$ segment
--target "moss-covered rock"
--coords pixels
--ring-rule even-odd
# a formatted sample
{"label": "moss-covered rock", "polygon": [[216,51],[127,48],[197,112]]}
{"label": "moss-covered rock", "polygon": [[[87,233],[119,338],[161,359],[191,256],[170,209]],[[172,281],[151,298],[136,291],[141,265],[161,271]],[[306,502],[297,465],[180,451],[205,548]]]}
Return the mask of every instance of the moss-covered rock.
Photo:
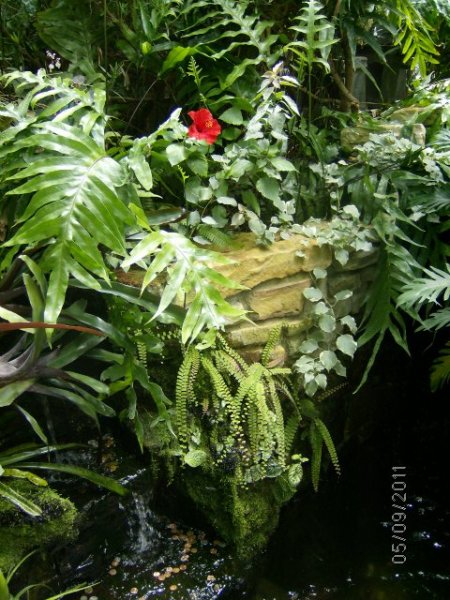
{"label": "moss-covered rock", "polygon": [[211,524],[224,540],[234,546],[241,557],[249,558],[266,547],[269,538],[277,526],[281,506],[288,498],[280,493],[279,481],[275,480],[264,479],[247,487],[238,486],[234,478],[220,475],[215,476],[200,469],[185,469],[182,479],[183,487]]}
{"label": "moss-covered rock", "polygon": [[48,487],[39,487],[26,481],[13,481],[7,482],[18,492],[40,507],[43,511],[40,517],[32,517],[26,514],[4,499],[0,497],[0,569],[5,572],[15,564],[28,552],[34,548],[43,547],[56,542],[71,540],[76,534],[75,520],[77,513],[76,508],[70,500],[61,497],[55,491]]}

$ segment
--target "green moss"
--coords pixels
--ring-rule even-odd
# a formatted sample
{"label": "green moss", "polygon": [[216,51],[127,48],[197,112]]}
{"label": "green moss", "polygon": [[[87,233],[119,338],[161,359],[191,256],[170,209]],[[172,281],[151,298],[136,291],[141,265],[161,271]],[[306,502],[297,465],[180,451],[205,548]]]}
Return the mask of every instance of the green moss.
{"label": "green moss", "polygon": [[183,475],[183,484],[188,494],[205,515],[211,524],[225,541],[234,545],[240,557],[250,557],[263,549],[278,523],[280,509],[283,502],[277,494],[277,482],[273,480],[263,480],[244,488],[236,485],[234,478],[226,476],[215,476],[200,469],[186,469]]}
{"label": "green moss", "polygon": [[39,487],[25,481],[16,481],[12,480],[9,484],[17,491],[24,495],[34,503],[41,507],[43,514],[37,518],[27,515],[5,500],[0,497],[0,569],[5,572],[15,564],[28,552],[33,548],[46,546],[55,542],[72,539],[76,534],[76,529],[74,523],[77,513],[76,509],[70,500],[60,497],[53,489],[46,487]]}

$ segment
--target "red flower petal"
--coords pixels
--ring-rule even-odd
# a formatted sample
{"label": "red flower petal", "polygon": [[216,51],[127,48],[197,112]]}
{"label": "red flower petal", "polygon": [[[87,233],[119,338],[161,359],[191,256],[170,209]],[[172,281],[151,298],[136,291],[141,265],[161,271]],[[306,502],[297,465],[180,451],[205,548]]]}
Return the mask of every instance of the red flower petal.
{"label": "red flower petal", "polygon": [[213,144],[221,132],[221,127],[218,121],[214,118],[209,110],[205,108],[202,108],[196,111],[190,111],[188,114],[191,118],[193,122],[188,129],[188,136],[192,138],[205,141],[209,144]]}

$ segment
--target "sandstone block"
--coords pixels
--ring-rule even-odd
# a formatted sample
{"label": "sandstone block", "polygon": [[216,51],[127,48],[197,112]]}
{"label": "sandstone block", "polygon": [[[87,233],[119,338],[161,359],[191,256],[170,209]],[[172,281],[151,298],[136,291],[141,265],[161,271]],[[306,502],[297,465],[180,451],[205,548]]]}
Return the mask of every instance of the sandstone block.
{"label": "sandstone block", "polygon": [[[230,344],[237,349],[246,346],[264,346],[272,329],[280,323],[280,319],[271,319],[252,324],[236,325],[227,328],[227,336]],[[303,318],[287,318],[282,320],[286,325],[283,335],[288,337],[292,337],[298,333],[307,329],[311,326],[312,320],[311,316]]]}
{"label": "sandstone block", "polygon": [[263,320],[274,317],[280,317],[291,316],[302,313],[304,303],[303,290],[311,285],[310,277],[300,274],[281,280],[272,280],[266,283],[261,284],[252,290],[248,296],[248,308],[256,314],[251,317],[258,320]]}

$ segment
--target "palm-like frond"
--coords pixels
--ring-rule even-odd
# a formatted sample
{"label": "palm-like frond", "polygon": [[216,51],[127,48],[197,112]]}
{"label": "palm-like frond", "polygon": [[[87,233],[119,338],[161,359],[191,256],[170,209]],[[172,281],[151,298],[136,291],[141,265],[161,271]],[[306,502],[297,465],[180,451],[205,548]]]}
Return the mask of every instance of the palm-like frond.
{"label": "palm-like frond", "polygon": [[23,183],[9,190],[8,195],[29,198],[28,204],[16,223],[16,231],[12,238],[5,242],[5,246],[23,245],[26,249],[38,244],[46,246],[40,264],[42,271],[50,274],[44,317],[44,321],[55,322],[62,308],[70,276],[94,289],[99,287],[95,276],[108,280],[107,270],[99,248],[100,244],[119,255],[125,255],[124,233],[125,225],[132,222],[132,216],[117,191],[124,181],[121,166],[107,155],[104,149],[78,127],[66,124],[43,123],[33,126],[33,134],[0,151],[1,155],[31,150],[26,162],[8,178],[8,182]]}
{"label": "palm-like frond", "polygon": [[436,267],[424,268],[425,277],[417,278],[405,285],[402,292],[397,301],[398,305],[411,308],[427,304],[438,304],[441,297],[444,302],[450,298],[450,264],[447,264],[447,270],[445,271]]}
{"label": "palm-like frond", "polygon": [[290,28],[300,34],[300,38],[290,43],[287,47],[293,51],[307,64],[310,70],[314,63],[321,64],[328,73],[329,67],[326,59],[332,45],[339,40],[333,38],[334,32],[334,28],[323,13],[323,5],[316,0],[308,0],[304,5],[298,17],[296,17],[296,24]]}
{"label": "palm-like frond", "polygon": [[189,294],[190,303],[182,328],[182,341],[194,340],[204,328],[223,328],[228,319],[235,319],[243,316],[244,312],[228,303],[217,290],[217,286],[232,288],[241,287],[216,271],[209,265],[213,262],[227,262],[220,254],[197,247],[184,236],[174,232],[154,231],[143,238],[133,249],[122,265],[126,268],[145,259],[152,260],[143,279],[142,289],[146,288],[164,270],[167,275],[167,282],[161,297],[160,304],[154,316],[156,319],[177,298],[183,300],[180,294]]}

